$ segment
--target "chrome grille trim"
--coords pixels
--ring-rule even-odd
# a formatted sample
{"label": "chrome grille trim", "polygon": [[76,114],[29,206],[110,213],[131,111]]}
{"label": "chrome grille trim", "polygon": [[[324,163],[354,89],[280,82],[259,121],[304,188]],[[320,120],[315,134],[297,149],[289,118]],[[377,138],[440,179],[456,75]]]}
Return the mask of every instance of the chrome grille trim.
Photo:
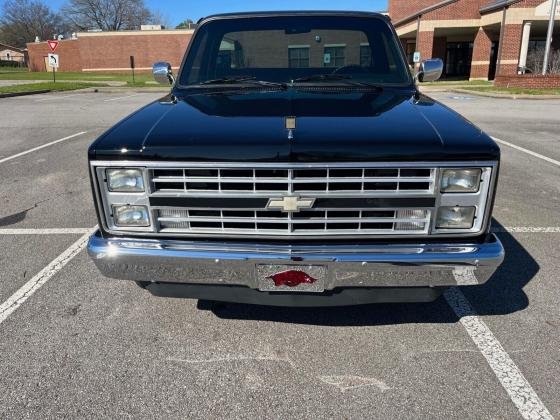
{"label": "chrome grille trim", "polygon": [[[280,235],[268,230],[257,234],[247,235],[246,231],[237,233],[215,232],[208,233],[176,229],[169,231],[170,236],[183,239],[194,238],[224,239],[231,238],[288,239],[293,236],[299,239],[331,239],[352,240],[358,237],[378,239],[432,237],[475,237],[488,230],[490,219],[491,205],[496,184],[499,164],[497,161],[483,161],[381,162],[267,163],[155,161],[123,160],[91,160],[90,165],[94,191],[100,211],[100,223],[104,231],[112,235],[123,236],[156,238],[166,234],[162,231],[157,218],[158,212],[162,207],[151,206],[150,199],[189,198],[207,199],[216,198],[240,198],[247,197],[260,200],[280,196],[286,196],[286,192],[248,194],[244,192],[191,192],[187,195],[183,192],[169,192],[153,191],[150,176],[151,171],[155,169],[194,168],[199,169],[217,168],[230,169],[258,169],[275,170],[284,169],[289,171],[293,179],[293,170],[325,168],[333,169],[362,168],[429,168],[434,176],[434,191],[430,194],[414,191],[373,191],[365,194],[352,192],[300,193],[289,191],[289,195],[295,195],[304,198],[346,198],[367,199],[373,197],[383,199],[405,199],[436,200],[434,205],[424,202],[423,207],[418,209],[430,211],[429,227],[425,232],[413,231],[403,232],[399,234],[377,230],[357,235],[355,231],[331,231],[321,232],[313,231],[307,234],[296,234]],[[443,196],[439,191],[441,168],[482,167],[484,172],[482,187],[479,193],[480,199],[476,214],[476,223],[471,230],[435,229],[435,219],[437,208],[442,205],[461,205],[472,202],[469,194],[447,194]],[[144,170],[145,183],[148,187],[146,193],[140,194],[109,193],[104,176],[105,168],[124,168],[140,168]],[[110,203],[124,204],[130,203],[150,206],[150,214],[152,225],[148,228],[119,228],[113,224]],[[347,211],[361,209],[344,207],[337,209]],[[263,211],[262,207],[253,209]],[[204,210],[207,206],[198,208]],[[236,211],[240,208],[231,208]]]}
{"label": "chrome grille trim", "polygon": [[334,193],[344,195],[367,195],[376,196],[380,194],[389,195],[434,195],[436,176],[436,168],[417,167],[403,168],[397,166],[390,168],[368,168],[364,167],[336,168],[317,166],[315,167],[283,169],[237,169],[214,167],[205,169],[185,167],[159,169],[148,169],[152,193],[165,195],[170,193],[194,196],[202,196],[220,194],[239,195],[257,195],[278,196],[288,194],[312,194],[318,196],[330,196]]}
{"label": "chrome grille trim", "polygon": [[[160,232],[183,232],[188,231],[213,234],[217,233],[240,234],[254,235],[262,232],[273,233],[280,235],[306,235],[317,232],[356,234],[394,234],[427,233],[431,216],[431,211],[422,209],[373,209],[345,211],[329,210],[305,210],[305,217],[297,217],[298,214],[283,213],[280,217],[266,216],[267,211],[257,210],[208,210],[206,216],[196,216],[200,211],[190,209],[172,208],[161,208],[155,210],[155,218],[158,222]],[[371,213],[385,214],[387,217],[367,217]],[[355,213],[354,217],[341,217],[341,214]],[[400,213],[411,213],[403,217]],[[230,213],[238,213],[231,217]],[[240,217],[243,212],[246,217]],[[312,214],[317,212],[317,218]],[[276,214],[281,212],[272,212]]]}

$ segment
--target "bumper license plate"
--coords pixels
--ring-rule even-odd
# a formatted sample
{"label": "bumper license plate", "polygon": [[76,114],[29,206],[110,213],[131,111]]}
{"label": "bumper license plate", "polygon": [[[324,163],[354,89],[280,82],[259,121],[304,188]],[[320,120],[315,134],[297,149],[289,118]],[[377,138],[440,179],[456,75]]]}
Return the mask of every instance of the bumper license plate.
{"label": "bumper license plate", "polygon": [[257,289],[261,291],[303,292],[314,292],[319,293],[324,291],[327,274],[327,267],[314,265],[267,265],[261,264],[256,266],[257,284]]}

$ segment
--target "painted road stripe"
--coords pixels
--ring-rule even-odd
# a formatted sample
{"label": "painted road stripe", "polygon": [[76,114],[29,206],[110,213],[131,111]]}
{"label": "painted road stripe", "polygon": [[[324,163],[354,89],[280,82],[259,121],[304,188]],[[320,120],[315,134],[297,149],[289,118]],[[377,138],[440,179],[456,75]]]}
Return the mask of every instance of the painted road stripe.
{"label": "painted road stripe", "polygon": [[457,316],[470,337],[477,346],[523,418],[529,420],[541,419],[546,420],[553,420],[552,416],[524,376],[485,323],[477,316],[476,312],[464,294],[458,288],[454,287],[447,290],[444,294],[445,299]]}
{"label": "painted road stripe", "polygon": [[491,232],[498,233],[560,233],[560,227],[540,227],[522,226],[517,227],[495,227],[491,228]]}
{"label": "painted road stripe", "polygon": [[61,142],[68,140],[87,133],[87,131],[83,131],[57,140],[51,142],[28,150],[8,157],[1,159],[0,160],[0,164],[17,158],[25,155],[39,150]]}
{"label": "painted road stripe", "polygon": [[508,142],[497,138],[496,137],[492,137],[495,141],[499,143],[510,147],[523,152],[530,155],[546,161],[555,165],[560,166],[560,161],[553,159],[543,155],[524,148]]}
{"label": "painted road stripe", "polygon": [[63,96],[53,95],[46,98],[40,99],[35,100],[35,102],[41,102],[53,100],[67,98],[75,96],[78,96],[75,94],[71,94],[73,95],[65,95]]}
{"label": "painted road stripe", "polygon": [[136,94],[135,94],[119,97],[107,99],[104,100],[104,102],[108,102],[115,101],[119,100],[133,97],[138,96],[144,94],[142,93],[138,93]]}
{"label": "painted road stripe", "polygon": [[86,247],[88,239],[94,229],[90,229],[90,231],[81,237],[67,249],[26,283],[4,302],[0,306],[0,324],[5,321],[8,317],[50,279]]}
{"label": "painted road stripe", "polygon": [[76,234],[83,234],[87,233],[92,230],[88,228],[61,228],[39,229],[24,229],[0,229],[0,235],[53,235]]}

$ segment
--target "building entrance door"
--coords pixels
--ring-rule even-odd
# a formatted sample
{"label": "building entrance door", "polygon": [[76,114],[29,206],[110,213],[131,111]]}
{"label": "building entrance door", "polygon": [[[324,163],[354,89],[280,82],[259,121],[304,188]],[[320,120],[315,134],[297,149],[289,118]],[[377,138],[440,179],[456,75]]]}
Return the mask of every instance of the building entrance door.
{"label": "building entrance door", "polygon": [[448,42],[446,50],[446,64],[445,73],[446,77],[454,77],[458,78],[465,77],[469,78],[471,65],[473,46],[473,42]]}

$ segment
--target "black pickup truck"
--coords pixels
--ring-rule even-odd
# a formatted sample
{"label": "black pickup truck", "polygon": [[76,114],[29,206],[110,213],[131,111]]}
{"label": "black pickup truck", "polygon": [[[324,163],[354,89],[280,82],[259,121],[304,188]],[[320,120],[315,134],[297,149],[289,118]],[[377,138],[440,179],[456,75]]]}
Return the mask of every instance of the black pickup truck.
{"label": "black pickup truck", "polygon": [[154,64],[155,80],[173,85],[168,95],[128,116],[97,139],[89,149],[89,167],[100,229],[89,240],[88,250],[100,271],[107,277],[132,280],[156,295],[271,305],[344,305],[377,302],[428,301],[436,299],[446,287],[485,283],[505,257],[500,240],[489,231],[499,167],[500,149],[489,136],[453,111],[419,92],[415,81],[435,81],[442,73],[442,60],[424,60],[413,75],[389,18],[379,14],[358,12],[279,12],[217,15],[201,20],[176,76],[167,62]]}

